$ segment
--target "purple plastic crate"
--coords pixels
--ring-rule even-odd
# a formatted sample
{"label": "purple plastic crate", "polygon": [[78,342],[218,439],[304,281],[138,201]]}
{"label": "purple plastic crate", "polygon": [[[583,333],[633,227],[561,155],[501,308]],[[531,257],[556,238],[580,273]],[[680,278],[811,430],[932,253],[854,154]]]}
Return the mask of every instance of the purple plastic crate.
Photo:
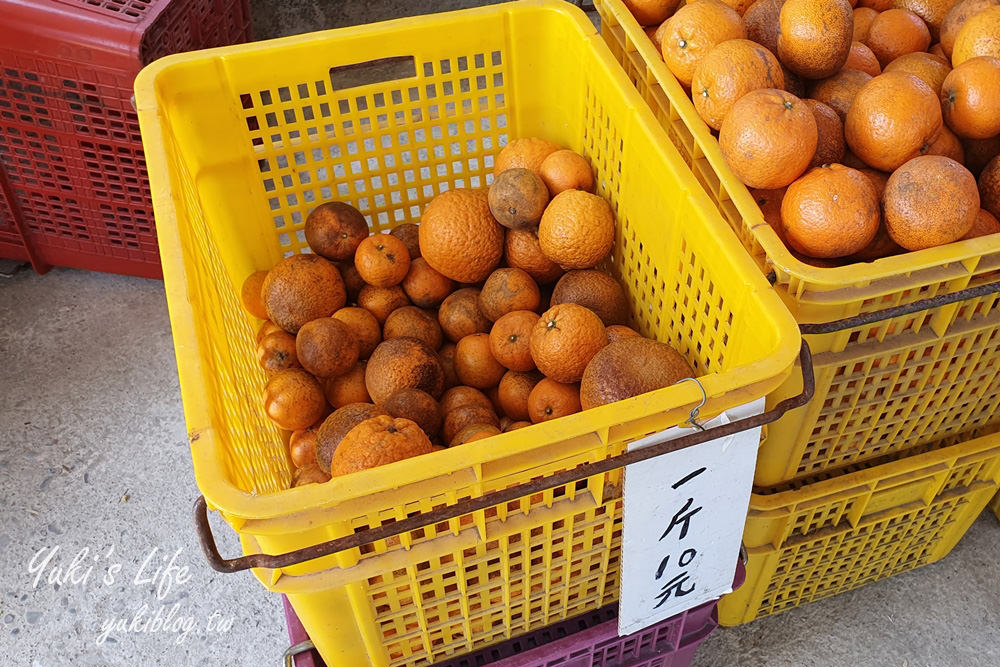
{"label": "purple plastic crate", "polygon": [[[624,638],[617,635],[617,605],[613,605],[474,652],[436,663],[435,667],[688,667],[698,647],[717,627],[716,601],[710,601]],[[295,645],[309,638],[287,599],[283,598],[290,639]],[[324,663],[313,650],[296,655],[294,662],[295,667],[326,667]],[[738,589],[746,579],[744,565],[738,562],[733,588]]]}

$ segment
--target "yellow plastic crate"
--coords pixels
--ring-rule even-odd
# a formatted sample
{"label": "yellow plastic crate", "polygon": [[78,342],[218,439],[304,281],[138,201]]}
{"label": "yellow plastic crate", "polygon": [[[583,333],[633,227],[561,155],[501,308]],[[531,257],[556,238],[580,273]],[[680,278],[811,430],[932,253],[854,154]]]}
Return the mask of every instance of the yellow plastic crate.
{"label": "yellow plastic crate", "polygon": [[[266,378],[253,359],[255,322],[239,307],[239,287],[246,276],[306,247],[301,227],[309,210],[324,199],[343,199],[359,207],[376,230],[418,220],[423,206],[437,193],[456,187],[483,187],[490,182],[493,156],[510,137],[543,136],[585,154],[598,174],[599,193],[611,202],[618,220],[615,248],[606,268],[620,278],[630,296],[633,324],[645,334],[676,345],[702,376],[708,416],[770,393],[792,373],[801,341],[794,321],[669,142],[583,13],[563,2],[536,0],[338,30],[163,58],[145,69],[136,80],[136,98],[150,175],[170,314],[197,484],[209,503],[240,535],[245,553],[277,554],[321,543],[626,451],[627,442],[682,422],[703,397],[697,385],[684,383],[620,403],[317,485],[287,490],[292,471],[283,434],[265,419],[259,399]],[[286,593],[329,665],[424,665],[597,608],[617,599],[620,538],[620,469],[303,564],[254,572],[269,590]],[[379,82],[368,66],[343,85],[344,66],[376,60]]]}
{"label": "yellow plastic crate", "polygon": [[817,481],[798,482],[769,492],[758,490],[752,495],[743,539],[749,555],[746,584],[720,601],[719,616],[721,625],[737,625],[853,589],[937,561],[947,555],[975,521],[1000,486],[1000,434],[996,433],[942,447],[924,446],[925,452],[875,466],[858,465],[861,469]]}
{"label": "yellow plastic crate", "polygon": [[993,500],[992,500],[990,504],[990,508],[999,520],[1000,518],[1000,492]]}
{"label": "yellow plastic crate", "polygon": [[[755,482],[766,487],[935,441],[943,429],[958,425],[970,428],[1000,422],[1000,297],[997,293],[833,332],[805,335],[814,355],[816,391],[813,401],[771,425],[759,455]],[[1000,281],[1000,237],[992,236],[839,268],[817,268],[795,259],[764,219],[748,190],[728,169],[717,141],[649,39],[620,0],[597,0],[603,37],[658,120],[754,260],[765,273],[800,324],[827,323]],[[792,378],[769,397],[769,405],[799,392],[798,379]]]}

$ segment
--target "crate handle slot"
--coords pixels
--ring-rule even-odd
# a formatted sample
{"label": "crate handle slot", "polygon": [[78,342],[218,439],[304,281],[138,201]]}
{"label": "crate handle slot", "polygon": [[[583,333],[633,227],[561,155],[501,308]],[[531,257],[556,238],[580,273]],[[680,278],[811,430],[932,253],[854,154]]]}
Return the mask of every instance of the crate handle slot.
{"label": "crate handle slot", "polygon": [[997,281],[962,290],[917,301],[907,304],[824,323],[800,324],[799,328],[802,334],[825,334],[834,333],[872,324],[901,316],[908,315],[970,299],[1000,293],[1000,281]]}
{"label": "crate handle slot", "polygon": [[353,534],[282,554],[253,554],[231,559],[224,559],[219,552],[208,518],[208,506],[203,495],[194,502],[194,520],[202,549],[211,567],[224,574],[255,568],[280,569],[330,555],[448,520],[559,486],[574,483],[580,480],[688,447],[731,435],[773,422],[790,410],[801,407],[810,401],[816,388],[809,345],[802,340],[799,358],[803,379],[803,389],[801,393],[780,402],[769,411],[652,446],[628,452],[593,463],[582,464],[572,469],[460,502],[454,505],[418,514],[396,522],[366,529]]}
{"label": "crate handle slot", "polygon": [[405,79],[411,79],[416,77],[416,65],[414,56],[397,56],[370,60],[358,63],[331,67],[329,71],[330,81],[334,90],[341,90]]}

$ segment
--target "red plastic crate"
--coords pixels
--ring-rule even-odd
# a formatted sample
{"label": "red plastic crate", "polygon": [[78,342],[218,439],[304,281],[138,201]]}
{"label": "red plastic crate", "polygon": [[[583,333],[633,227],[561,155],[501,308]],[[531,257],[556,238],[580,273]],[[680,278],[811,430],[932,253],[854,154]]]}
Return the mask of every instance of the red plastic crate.
{"label": "red plastic crate", "polygon": [[0,0],[0,257],[30,261],[35,270],[43,273],[54,265],[148,277],[161,277],[150,195],[137,118],[131,102],[133,78],[146,63],[172,53],[249,41],[251,36],[248,0]]}

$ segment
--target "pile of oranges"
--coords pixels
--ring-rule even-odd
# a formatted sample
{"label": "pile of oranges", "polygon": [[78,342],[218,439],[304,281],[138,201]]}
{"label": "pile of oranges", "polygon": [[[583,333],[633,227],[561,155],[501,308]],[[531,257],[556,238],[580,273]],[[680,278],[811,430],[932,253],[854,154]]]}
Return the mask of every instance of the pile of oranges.
{"label": "pile of oranges", "polygon": [[596,267],[609,255],[615,239],[615,218],[608,202],[594,193],[595,175],[585,157],[537,137],[512,140],[496,157],[492,185],[484,190],[456,189],[439,194],[426,205],[419,225],[401,224],[388,233],[370,233],[365,216],[346,202],[326,202],[311,211],[305,223],[305,238],[312,252],[286,257],[268,271],[252,273],[242,285],[242,301],[249,313],[265,321],[257,335],[257,360],[269,377],[263,396],[265,413],[279,427],[288,431],[295,487],[478,440],[655,390],[695,375],[687,361],[668,345],[644,338],[627,326],[631,306],[619,282]]}
{"label": "pile of oranges", "polygon": [[1000,232],[1000,19],[1000,0],[687,0],[623,0],[659,50],[669,70],[688,91],[698,113],[716,134],[730,170],[750,188],[768,223],[798,258],[818,266],[842,266]]}

